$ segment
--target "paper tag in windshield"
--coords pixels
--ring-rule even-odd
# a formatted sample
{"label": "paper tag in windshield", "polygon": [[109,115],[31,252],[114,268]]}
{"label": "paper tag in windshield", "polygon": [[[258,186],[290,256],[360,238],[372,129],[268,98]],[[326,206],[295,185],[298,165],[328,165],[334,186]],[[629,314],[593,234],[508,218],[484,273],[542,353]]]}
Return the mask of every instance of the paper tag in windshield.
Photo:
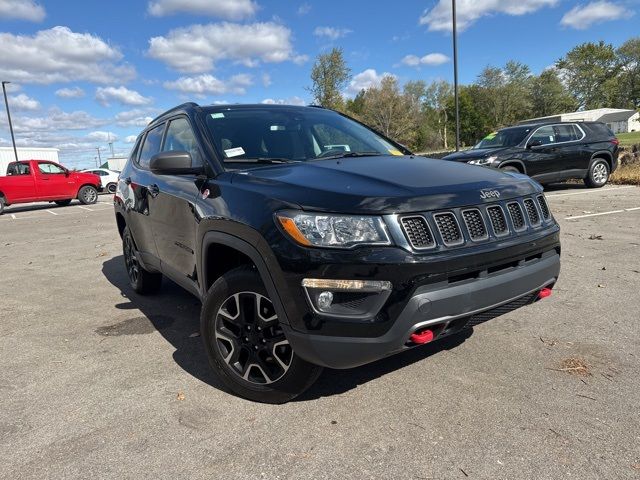
{"label": "paper tag in windshield", "polygon": [[497,132],[492,132],[494,133],[491,133],[484,138],[486,140],[491,140],[495,138],[497,134]]}
{"label": "paper tag in windshield", "polygon": [[225,153],[227,157],[228,158],[229,158],[238,156],[246,154],[242,147],[235,147],[237,148],[233,148],[224,150]]}
{"label": "paper tag in windshield", "polygon": [[399,150],[393,149],[388,149],[389,153],[394,156],[402,156],[403,154]]}
{"label": "paper tag in windshield", "polygon": [[217,113],[213,113],[210,115],[212,119],[223,118],[225,117],[223,112],[217,112]]}

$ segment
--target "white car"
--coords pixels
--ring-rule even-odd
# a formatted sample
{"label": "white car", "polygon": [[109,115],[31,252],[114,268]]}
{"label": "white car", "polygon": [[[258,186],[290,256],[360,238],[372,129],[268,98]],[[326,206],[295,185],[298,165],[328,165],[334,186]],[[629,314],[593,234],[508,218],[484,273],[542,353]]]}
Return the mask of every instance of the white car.
{"label": "white car", "polygon": [[118,183],[119,172],[107,169],[101,168],[94,169],[83,170],[83,172],[90,173],[100,176],[102,190],[112,194],[116,193],[117,181]]}

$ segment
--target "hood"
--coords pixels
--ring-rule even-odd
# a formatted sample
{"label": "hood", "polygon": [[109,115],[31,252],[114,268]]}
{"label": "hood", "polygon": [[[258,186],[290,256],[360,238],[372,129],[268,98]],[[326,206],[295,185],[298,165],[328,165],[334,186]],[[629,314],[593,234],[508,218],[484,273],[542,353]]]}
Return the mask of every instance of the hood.
{"label": "hood", "polygon": [[376,156],[313,161],[265,167],[235,173],[231,180],[234,185],[256,191],[267,197],[298,205],[305,210],[360,214],[403,213],[481,204],[492,199],[483,200],[480,195],[482,190],[498,190],[501,199],[511,198],[539,191],[540,187],[524,175],[508,173],[482,167],[411,156]]}
{"label": "hood", "polygon": [[488,157],[494,155],[498,155],[510,149],[507,147],[500,147],[498,148],[473,149],[457,152],[448,155],[442,158],[443,160],[456,161],[461,162]]}

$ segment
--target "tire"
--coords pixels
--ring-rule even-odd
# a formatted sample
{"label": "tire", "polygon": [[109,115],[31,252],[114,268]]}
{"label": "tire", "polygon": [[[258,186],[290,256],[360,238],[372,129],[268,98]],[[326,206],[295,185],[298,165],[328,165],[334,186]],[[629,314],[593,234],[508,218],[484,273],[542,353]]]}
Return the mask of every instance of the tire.
{"label": "tire", "polygon": [[138,259],[138,251],[128,226],[124,228],[123,235],[123,253],[127,275],[131,288],[136,292],[143,295],[157,292],[160,289],[162,281],[162,274],[148,271],[143,268]]}
{"label": "tire", "polygon": [[506,166],[504,167],[500,167],[500,170],[504,171],[502,172],[517,173],[522,173],[516,167],[510,166]]}
{"label": "tire", "polygon": [[606,160],[602,159],[596,159],[592,164],[590,168],[587,176],[584,180],[586,186],[590,188],[598,188],[603,187],[607,183],[609,178],[610,172],[609,166]]}
{"label": "tire", "polygon": [[253,401],[274,404],[280,404],[291,400],[305,391],[316,381],[323,369],[300,358],[293,351],[279,325],[275,311],[259,275],[252,267],[243,266],[227,272],[214,283],[207,293],[201,312],[201,332],[210,365],[227,388],[237,395]]}
{"label": "tire", "polygon": [[104,189],[110,194],[115,194],[117,189],[117,187],[116,183],[112,183],[114,182],[107,184],[106,188]]}
{"label": "tire", "polygon": [[70,204],[72,200],[71,199],[68,199],[64,200],[59,200],[54,202],[57,204],[57,205],[62,207],[70,205]]}
{"label": "tire", "polygon": [[0,196],[0,215],[2,215],[4,211],[5,205],[5,201],[4,197]]}
{"label": "tire", "polygon": [[98,192],[96,188],[90,185],[86,185],[81,187],[78,193],[78,199],[82,204],[86,205],[95,204],[98,199]]}

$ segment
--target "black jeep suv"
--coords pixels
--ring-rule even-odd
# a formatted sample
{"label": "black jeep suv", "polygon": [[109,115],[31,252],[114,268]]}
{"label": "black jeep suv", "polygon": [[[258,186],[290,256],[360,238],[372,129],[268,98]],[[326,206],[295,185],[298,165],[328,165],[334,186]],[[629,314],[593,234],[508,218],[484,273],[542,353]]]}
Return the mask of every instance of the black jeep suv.
{"label": "black jeep suv", "polygon": [[350,368],[453,334],[549,295],[560,270],[559,228],[550,213],[539,184],[523,175],[416,157],[397,143],[336,112],[320,108],[264,105],[200,106],[188,102],[154,119],[139,137],[120,179],[114,199],[117,224],[123,242],[124,258],[131,287],[140,294],[157,291],[163,274],[202,300],[201,333],[213,369],[233,392],[253,400],[275,403],[288,401],[312,385],[323,367]]}
{"label": "black jeep suv", "polygon": [[515,126],[503,129],[489,135],[469,150],[448,155],[443,159],[502,169],[507,171],[524,173],[543,184],[570,179],[584,179],[585,184],[590,187],[601,187],[606,184],[611,173],[616,169],[618,161],[618,139],[604,123],[596,122],[578,122],[574,123],[545,123]]}

